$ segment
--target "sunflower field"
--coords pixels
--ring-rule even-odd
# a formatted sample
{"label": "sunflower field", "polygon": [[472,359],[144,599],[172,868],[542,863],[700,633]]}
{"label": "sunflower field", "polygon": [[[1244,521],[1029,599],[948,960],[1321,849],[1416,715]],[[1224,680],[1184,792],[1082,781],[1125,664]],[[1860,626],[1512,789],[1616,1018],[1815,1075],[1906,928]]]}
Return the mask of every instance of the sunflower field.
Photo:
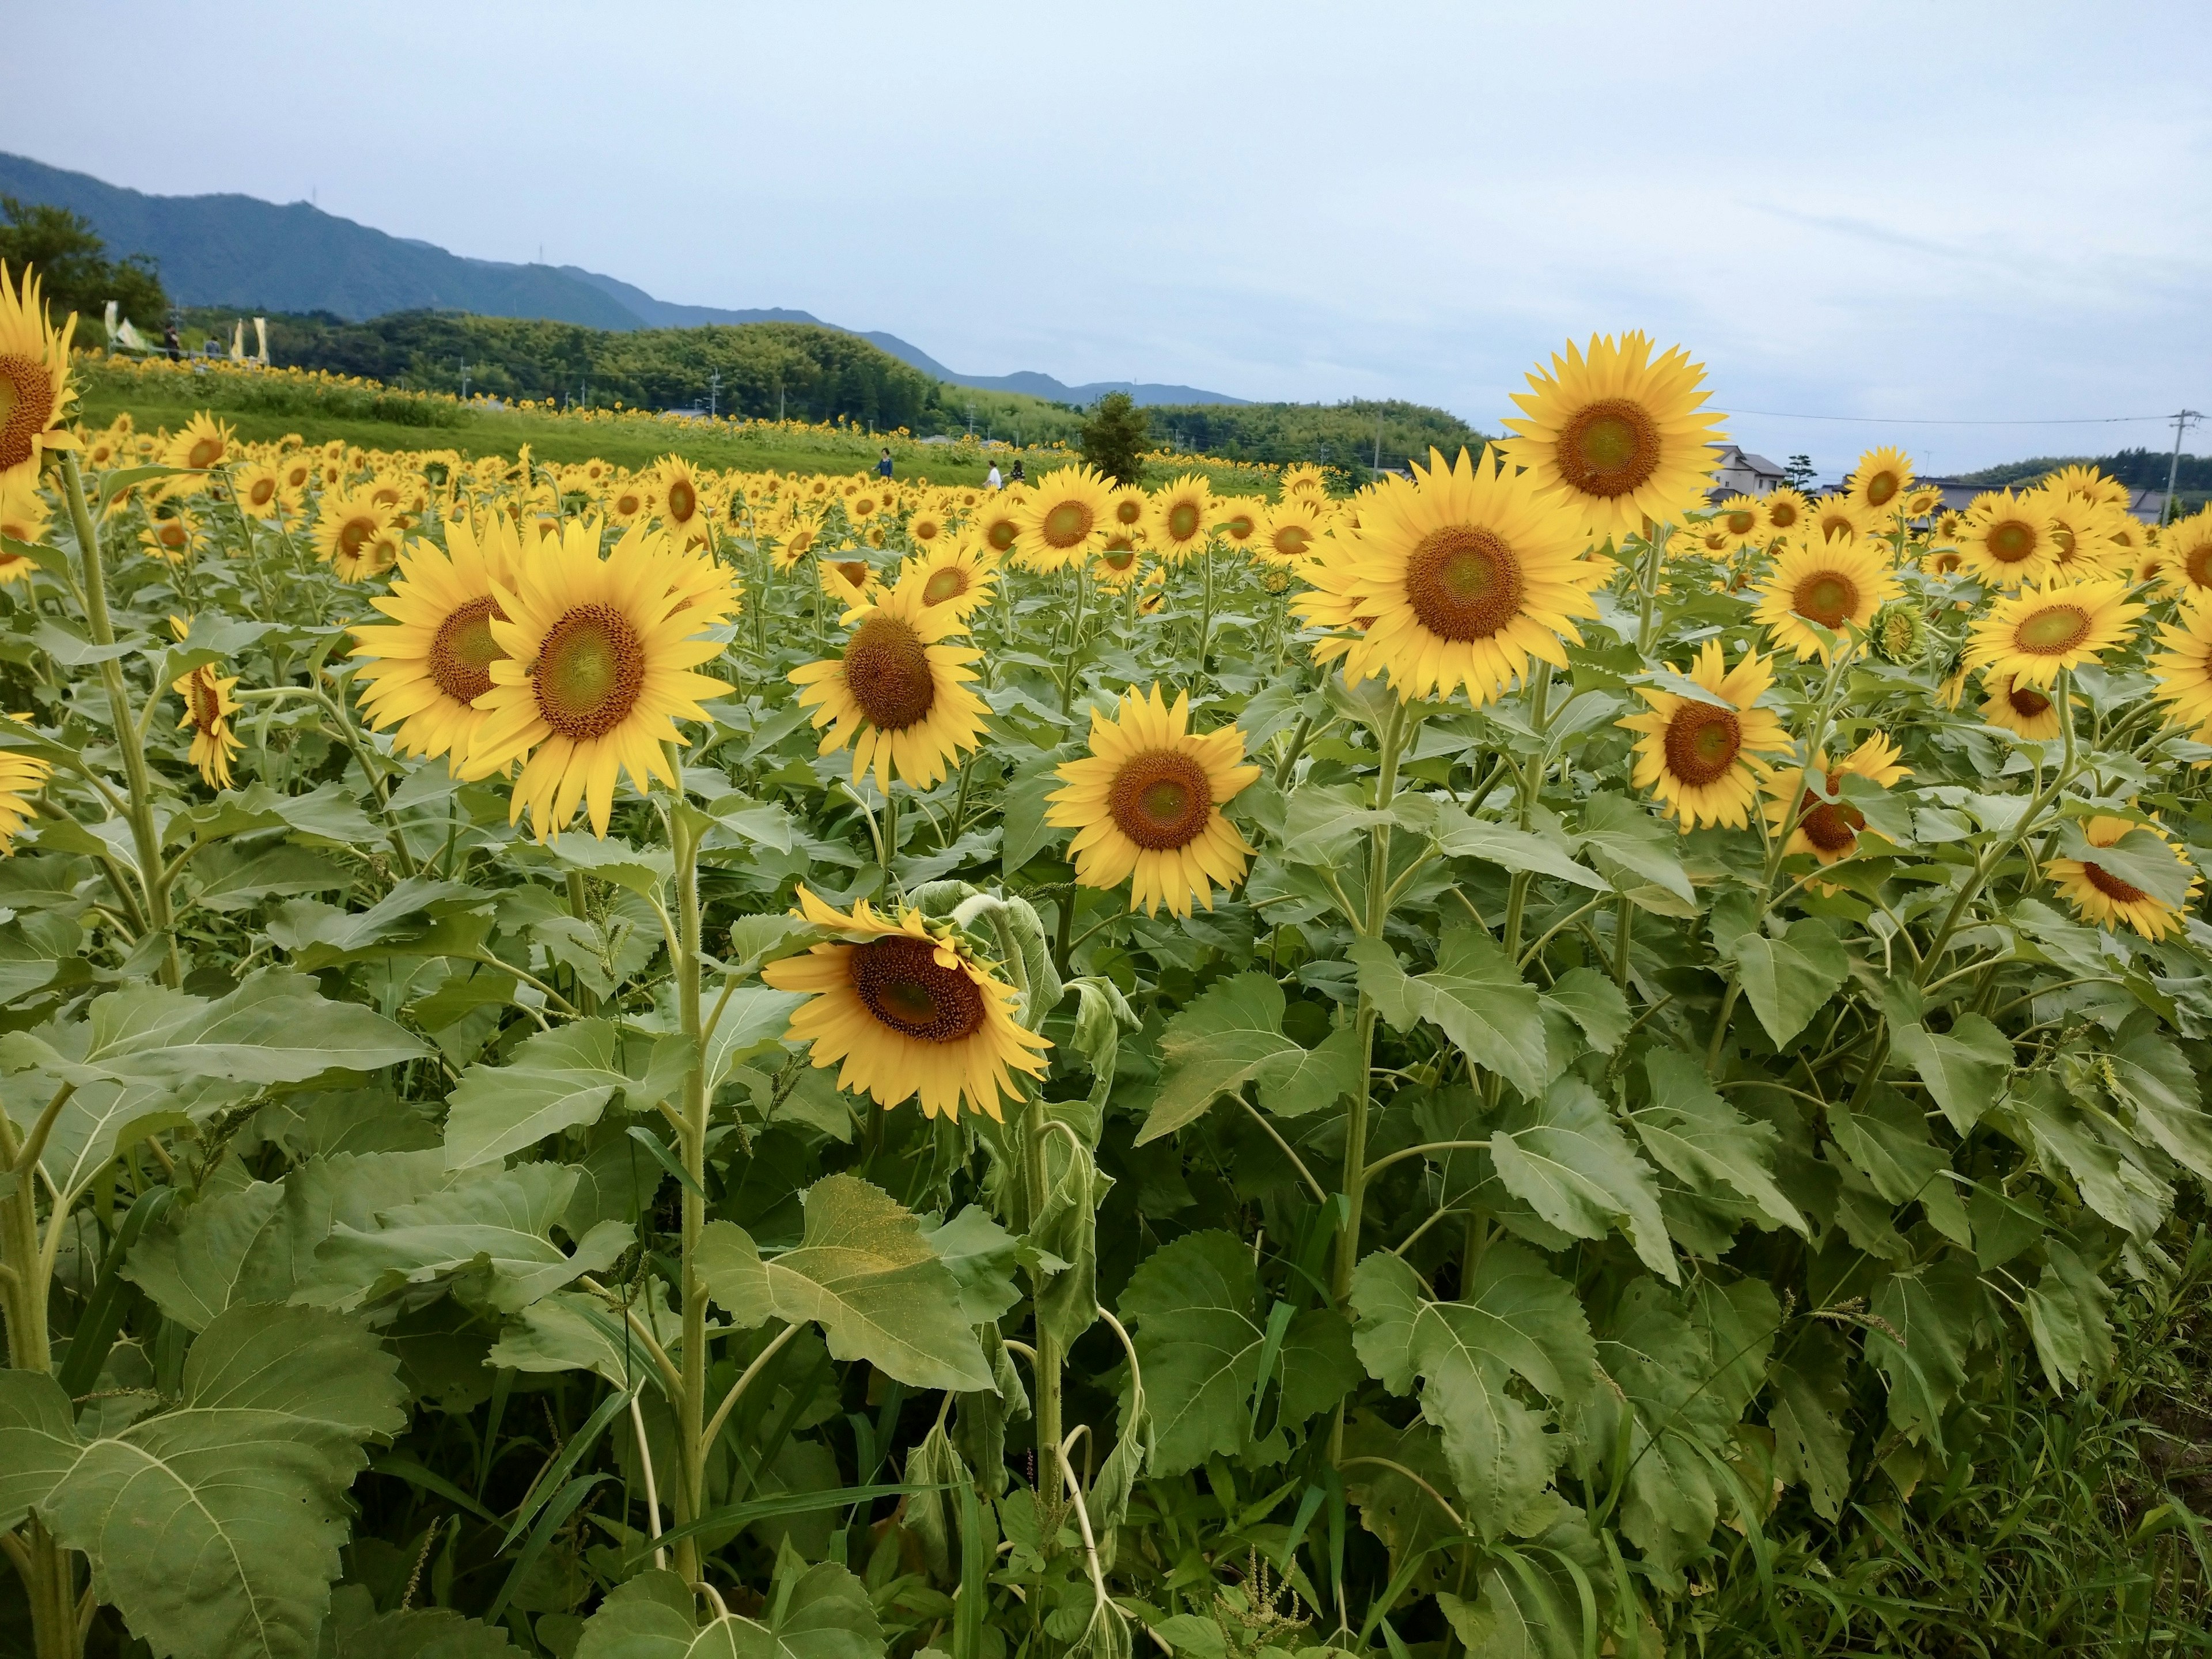
{"label": "sunflower field", "polygon": [[2047,1514],[1986,1494],[2006,1427],[2045,1492],[2146,1428],[2126,1416],[2201,1339],[2211,1054],[2212,518],[2148,530],[2092,471],[1943,512],[1899,452],[1869,453],[1840,494],[1708,500],[1715,415],[1687,353],[1601,336],[1534,370],[1504,441],[1336,498],[1309,468],[1238,498],[1194,476],[1121,488],[1073,464],[1002,492],[875,478],[244,443],[211,416],[168,434],[72,423],[70,349],[26,277],[0,285],[0,1651],[211,1659],[552,1654],[561,1659],[1213,1659],[2045,1650],[2085,1628],[2204,1651],[2207,1538],[2179,1487],[2081,1478],[2070,1514],[2112,1547],[2093,1574],[2057,1556]]}

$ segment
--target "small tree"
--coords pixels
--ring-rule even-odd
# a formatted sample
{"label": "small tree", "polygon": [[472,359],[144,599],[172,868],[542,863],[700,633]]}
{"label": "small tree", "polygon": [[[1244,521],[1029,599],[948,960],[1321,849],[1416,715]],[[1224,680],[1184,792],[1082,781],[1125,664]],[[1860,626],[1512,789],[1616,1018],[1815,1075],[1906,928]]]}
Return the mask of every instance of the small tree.
{"label": "small tree", "polygon": [[1120,484],[1135,484],[1141,482],[1142,454],[1150,444],[1149,423],[1127,392],[1112,392],[1100,398],[1081,431],[1079,448],[1085,460]]}
{"label": "small tree", "polygon": [[1784,469],[1784,481],[1792,487],[1803,491],[1817,476],[1816,470],[1808,455],[1801,453],[1790,456]]}
{"label": "small tree", "polygon": [[137,253],[119,261],[108,259],[105,245],[88,221],[68,210],[0,196],[0,257],[15,271],[28,264],[40,273],[47,307],[56,322],[74,310],[88,323],[97,324],[109,299],[118,300],[122,314],[143,327],[160,328],[170,307],[152,259]]}

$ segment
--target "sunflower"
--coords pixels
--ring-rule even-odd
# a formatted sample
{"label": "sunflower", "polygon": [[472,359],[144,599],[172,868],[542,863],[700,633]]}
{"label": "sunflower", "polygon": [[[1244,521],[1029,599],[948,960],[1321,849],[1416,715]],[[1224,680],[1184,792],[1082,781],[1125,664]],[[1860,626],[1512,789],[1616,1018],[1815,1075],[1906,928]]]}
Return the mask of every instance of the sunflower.
{"label": "sunflower", "polygon": [[823,592],[845,610],[869,602],[881,591],[882,583],[872,564],[864,557],[854,556],[838,559],[823,558],[818,565]]}
{"label": "sunflower", "polygon": [[281,487],[288,501],[296,503],[316,481],[317,473],[314,461],[304,453],[290,455],[278,465]]}
{"label": "sunflower", "polygon": [[[177,729],[193,732],[188,756],[210,788],[228,788],[233,780],[229,758],[243,746],[230,728],[230,718],[239,708],[232,692],[239,682],[237,677],[218,678],[213,665],[201,665],[172,684],[172,690],[182,697],[186,707]],[[190,631],[185,619],[173,616],[169,619],[174,635],[181,641]]]}
{"label": "sunflower", "polygon": [[42,452],[76,449],[80,441],[63,425],[76,394],[70,383],[68,366],[76,316],[72,312],[58,332],[49,325],[39,279],[27,266],[18,288],[11,285],[4,262],[0,262],[0,483],[34,481],[43,464]]}
{"label": "sunflower", "polygon": [[1806,625],[1808,620],[1835,635],[1849,627],[1867,629],[1880,608],[1902,593],[1884,543],[1856,536],[1786,543],[1760,586],[1754,618],[1767,627],[1773,645],[1795,650],[1799,661],[1818,654],[1825,664],[1831,658],[1831,643]]}
{"label": "sunflower", "polygon": [[1726,538],[1725,547],[1732,550],[1764,543],[1771,532],[1761,502],[1757,498],[1739,493],[1723,501],[1717,508],[1710,526]]}
{"label": "sunflower", "polygon": [[1127,534],[1139,533],[1150,511],[1150,498],[1141,486],[1126,483],[1110,490],[1107,501],[1106,525],[1109,534],[1116,531]]}
{"label": "sunflower", "polygon": [[2009,489],[1984,493],[1968,510],[1957,530],[1957,545],[1967,571],[1990,586],[2004,587],[2042,581],[2051,570],[2058,550],[2043,502],[2033,493],[2016,497]]}
{"label": "sunflower", "polygon": [[1243,763],[1243,735],[1234,724],[1202,736],[1189,732],[1187,691],[1168,708],[1156,683],[1145,696],[1126,690],[1114,718],[1094,708],[1088,756],[1056,769],[1064,786],[1048,799],[1048,823],[1079,831],[1069,843],[1079,885],[1109,889],[1131,880],[1130,908],[1154,915],[1162,905],[1180,917],[1190,915],[1194,900],[1212,910],[1215,884],[1231,888],[1243,878],[1251,850],[1220,808],[1260,775],[1261,768]]}
{"label": "sunflower", "polygon": [[2129,562],[2112,536],[2112,520],[2120,516],[2117,510],[2082,497],[2061,494],[2045,488],[2033,492],[2047,518],[2054,548],[2054,577],[2062,580],[2078,580],[2096,575],[2120,574]]}
{"label": "sunflower", "polygon": [[1016,547],[1017,556],[1031,568],[1049,571],[1084,562],[1109,521],[1109,485],[1103,475],[1087,465],[1059,467],[1039,480],[1031,498],[1019,514],[1020,535]]}
{"label": "sunflower", "polygon": [[1985,723],[2006,730],[2031,741],[2045,741],[2061,735],[2061,711],[2048,692],[2018,682],[2010,673],[1984,676],[1983,701],[1979,711]]}
{"label": "sunflower", "polygon": [[663,530],[682,547],[710,541],[711,536],[700,480],[689,464],[672,453],[657,464],[653,475],[652,493],[659,507]]}
{"label": "sunflower", "polygon": [[1703,823],[1743,828],[1758,800],[1758,786],[1773,770],[1762,757],[1788,750],[1790,739],[1778,718],[1755,704],[1772,682],[1771,660],[1747,652],[1733,670],[1725,669],[1720,642],[1709,638],[1686,674],[1717,701],[1705,702],[1641,685],[1637,690],[1651,706],[1648,712],[1624,718],[1616,724],[1644,735],[1636,745],[1635,787],[1650,787],[1684,833]]}
{"label": "sunflower", "polygon": [[2125,601],[2128,584],[2124,578],[2105,578],[2023,590],[2016,595],[1998,597],[1987,615],[1973,625],[1963,660],[1968,669],[1991,667],[2019,684],[2040,689],[2050,686],[2060,672],[2096,660],[2101,652],[2124,642],[2144,606]]}
{"label": "sunflower", "polygon": [[141,544],[149,555],[179,565],[191,558],[196,550],[198,540],[190,518],[182,511],[152,517],[140,537]]}
{"label": "sunflower", "polygon": [[651,479],[647,475],[619,479],[608,492],[605,505],[608,518],[613,523],[625,527],[652,517],[656,506]]}
{"label": "sunflower", "polygon": [[1118,592],[1127,588],[1140,578],[1142,550],[1139,538],[1127,532],[1110,532],[1104,539],[1091,567],[1091,575],[1103,589]]}
{"label": "sunflower", "polygon": [[284,490],[282,470],[271,462],[258,461],[240,471],[234,477],[234,498],[241,511],[255,519],[266,520],[280,514],[283,502]]}
{"label": "sunflower", "polygon": [[1021,535],[1021,509],[1018,501],[1004,492],[981,503],[964,525],[965,532],[997,558],[1011,555]]}
{"label": "sunflower", "polygon": [[1327,479],[1319,466],[1311,463],[1296,463],[1286,466],[1279,477],[1280,496],[1285,500],[1304,495],[1317,502],[1327,497]]}
{"label": "sunflower", "polygon": [[[233,427],[216,420],[208,410],[195,411],[185,427],[167,441],[162,464],[192,472],[202,472],[222,465],[228,458],[236,439]],[[167,488],[172,494],[189,493],[202,487],[196,479],[186,477],[172,480]]]}
{"label": "sunflower", "polygon": [[1287,495],[1267,511],[1251,547],[1259,560],[1279,565],[1293,565],[1317,552],[1320,540],[1328,532],[1321,499],[1310,495]]}
{"label": "sunflower", "polygon": [[1428,469],[1416,468],[1413,483],[1378,495],[1355,536],[1332,538],[1309,567],[1346,572],[1341,580],[1316,580],[1326,596],[1297,601],[1298,614],[1326,625],[1364,617],[1373,619],[1345,659],[1345,678],[1353,684],[1374,673],[1386,674],[1402,699],[1449,694],[1463,684],[1478,705],[1498,696],[1526,672],[1531,654],[1557,666],[1567,666],[1561,636],[1581,643],[1572,619],[1598,615],[1592,592],[1604,579],[1599,567],[1577,556],[1584,543],[1578,511],[1555,493],[1542,490],[1533,473],[1514,471],[1494,449],[1474,462],[1463,449],[1451,465],[1432,449]]}
{"label": "sunflower", "polygon": [[392,528],[396,516],[391,507],[375,502],[365,495],[337,490],[324,495],[312,534],[318,559],[337,567],[346,580],[356,580],[346,569],[358,568],[369,556],[370,544]]}
{"label": "sunflower", "polygon": [[947,643],[963,626],[948,606],[931,607],[923,600],[923,583],[911,574],[859,613],[842,655],[805,665],[789,674],[816,729],[829,726],[817,751],[824,756],[850,745],[856,781],[873,768],[878,788],[888,793],[894,777],[926,788],[943,780],[950,758],[976,745],[988,710],[968,684],[981,652],[970,647]]}
{"label": "sunflower", "polygon": [[1249,553],[1255,550],[1267,509],[1266,503],[1256,499],[1239,496],[1224,498],[1217,503],[1217,528],[1227,543]]}
{"label": "sunflower", "polygon": [[2132,500],[2129,486],[2104,474],[2094,465],[2074,464],[2057,469],[2044,477],[2040,487],[2054,495],[2067,496],[2100,505],[2125,509]]}
{"label": "sunflower", "polygon": [[1884,605],[1877,613],[1870,628],[1871,641],[1875,651],[1887,661],[1902,665],[1920,661],[1926,653],[1931,632],[1917,605],[1909,599],[1900,599]]}
{"label": "sunflower", "polygon": [[1805,525],[1800,538],[1806,540],[1861,537],[1873,530],[1875,515],[1862,508],[1847,495],[1829,495],[1814,499],[1808,504]]}
{"label": "sunflower", "polygon": [[[33,478],[0,479],[0,538],[33,546],[44,542],[50,522],[50,510]],[[28,580],[35,563],[31,558],[19,554],[0,552],[0,585]]]}
{"label": "sunflower", "polygon": [[930,926],[918,910],[903,909],[895,920],[880,919],[863,899],[847,915],[800,886],[799,915],[817,926],[854,937],[770,963],[761,976],[775,989],[808,994],[810,999],[793,1012],[785,1040],[809,1044],[814,1067],[839,1065],[839,1089],[865,1092],[887,1109],[917,1096],[926,1116],[957,1119],[963,1108],[1001,1120],[1000,1097],[1020,1098],[1012,1071],[1042,1078],[1049,1040],[1022,1026],[1015,1016],[1019,997],[950,925]]}
{"label": "sunflower", "polygon": [[1906,512],[1915,479],[1911,459],[1894,447],[1881,447],[1863,453],[1846,485],[1850,501],[1870,524],[1884,524]]}
{"label": "sunflower", "polygon": [[483,711],[461,775],[475,780],[527,755],[510,800],[510,824],[528,805],[540,841],[557,834],[583,800],[595,836],[605,836],[617,774],[624,769],[641,793],[655,775],[680,787],[661,745],[682,742],[675,719],[707,719],[698,700],[727,691],[725,684],[690,671],[721,653],[719,641],[698,637],[703,619],[697,607],[681,610],[668,558],[696,558],[673,550],[664,533],[632,532],[602,558],[597,521],[570,525],[515,565],[510,580],[493,581],[489,629],[501,655],[484,665],[492,685],[473,705]]}
{"label": "sunflower", "polygon": [[1789,821],[1795,804],[1797,818],[1784,848],[1784,854],[1809,854],[1823,864],[1836,862],[1856,851],[1858,834],[1866,827],[1863,814],[1850,804],[1837,798],[1844,778],[1858,775],[1887,789],[1911,773],[1899,763],[1900,751],[1884,736],[1876,732],[1840,762],[1832,762],[1824,750],[1816,752],[1811,771],[1824,781],[1818,788],[1808,782],[1806,769],[1794,768],[1777,772],[1765,786],[1771,797],[1764,809],[1769,823],[1777,832]]}
{"label": "sunflower", "polygon": [[1178,563],[1205,550],[1217,514],[1209,480],[1204,474],[1186,474],[1152,495],[1146,541],[1167,563]]}
{"label": "sunflower", "polygon": [[930,550],[944,544],[948,535],[949,526],[946,515],[936,507],[925,505],[915,511],[908,519],[905,526],[908,538],[918,550]]}
{"label": "sunflower", "polygon": [[2160,533],[2158,547],[2159,566],[2170,586],[2185,598],[2197,600],[2212,595],[2212,506],[2165,526]]}
{"label": "sunflower", "polygon": [[[14,839],[35,812],[28,798],[40,789],[53,769],[51,761],[20,750],[0,750],[0,856],[12,855]],[[28,726],[32,716],[27,713],[8,715],[9,720]]]}
{"label": "sunflower", "polygon": [[[2181,909],[2127,882],[2094,861],[2061,857],[2051,860],[2047,868],[2054,887],[2072,904],[2080,918],[2111,930],[2122,922],[2152,941],[2183,930],[2184,920]],[[2158,823],[2145,824],[2113,816],[2093,816],[2082,827],[2084,838],[2093,848],[2113,848],[2132,831],[2143,830],[2166,847],[2188,878],[2187,897],[2193,901],[2203,886],[2188,857]]]}
{"label": "sunflower", "polygon": [[1761,503],[1769,535],[1794,535],[1802,529],[1808,520],[1809,503],[1802,493],[1790,486],[1780,485],[1770,491]]}
{"label": "sunflower", "polygon": [[494,587],[510,581],[525,553],[513,521],[494,513],[478,527],[460,518],[448,523],[445,550],[419,541],[402,555],[392,591],[370,601],[393,622],[354,628],[362,713],[374,729],[399,723],[394,745],[401,755],[447,756],[450,769],[458,772],[486,717],[472,705],[492,687],[489,665],[507,654],[491,633],[490,621],[501,617]]}
{"label": "sunflower", "polygon": [[921,605],[930,609],[941,608],[963,623],[991,599],[1000,572],[976,544],[963,541],[957,544],[941,541],[927,550],[913,555],[901,563],[900,581],[912,576],[919,584]]}
{"label": "sunflower", "polygon": [[2177,720],[2199,732],[2212,729],[2212,605],[2180,606],[2175,621],[2159,627],[2159,644],[2162,648],[2153,655],[2148,665],[2156,682],[2154,696],[2170,705]]}
{"label": "sunflower", "polygon": [[1898,516],[1904,520],[1913,522],[1927,520],[1942,507],[1944,494],[1940,487],[1923,484],[1915,486],[1906,492],[1898,510]]}
{"label": "sunflower", "polygon": [[1504,445],[1510,459],[1530,471],[1539,485],[1567,499],[1594,542],[1638,530],[1643,520],[1680,522],[1686,507],[1701,505],[1715,465],[1712,444],[1722,437],[1718,415],[1704,411],[1703,368],[1677,346],[1653,362],[1651,339],[1638,331],[1620,337],[1593,336],[1585,353],[1570,341],[1564,358],[1554,353],[1550,373],[1528,374],[1529,392],[1513,394],[1525,417],[1504,422],[1516,435]]}

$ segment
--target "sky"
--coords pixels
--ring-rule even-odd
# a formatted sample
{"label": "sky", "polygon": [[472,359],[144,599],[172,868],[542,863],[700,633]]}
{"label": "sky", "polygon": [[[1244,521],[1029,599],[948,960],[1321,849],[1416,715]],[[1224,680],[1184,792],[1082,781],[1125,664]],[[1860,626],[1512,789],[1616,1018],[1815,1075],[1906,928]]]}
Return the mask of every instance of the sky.
{"label": "sky", "polygon": [[9,58],[69,70],[10,77],[0,147],[157,194],[238,191],[324,210],[479,258],[584,265],[691,304],[799,308],[847,328],[889,330],[962,372],[1181,382],[1255,399],[1408,398],[1496,431],[1525,374],[1571,338],[1639,328],[1701,360],[1732,440],[1778,460],[1802,452],[1832,477],[1869,443],[1901,442],[1927,473],[1950,474],[2019,457],[2171,446],[2172,421],[2092,422],[2212,407],[2212,7],[2197,3],[1152,3],[1009,9],[878,4],[261,3],[198,8],[85,1],[9,10]]}

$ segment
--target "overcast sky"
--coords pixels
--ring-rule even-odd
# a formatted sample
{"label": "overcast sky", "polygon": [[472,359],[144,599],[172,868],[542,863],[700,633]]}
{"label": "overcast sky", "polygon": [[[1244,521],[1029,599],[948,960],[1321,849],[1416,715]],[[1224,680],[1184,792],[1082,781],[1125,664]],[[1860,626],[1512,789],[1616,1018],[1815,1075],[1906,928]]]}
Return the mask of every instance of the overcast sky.
{"label": "overcast sky", "polygon": [[234,191],[295,200],[475,257],[586,265],[681,302],[802,308],[844,327],[890,330],[962,372],[1177,381],[1254,398],[1412,398],[1494,430],[1525,370],[1569,337],[1640,326],[1702,358],[1720,409],[1875,418],[1895,426],[1732,415],[1730,436],[1778,459],[1802,450],[1833,475],[1867,442],[1893,438],[1938,473],[2026,455],[2167,446],[2169,425],[1903,425],[1916,421],[2075,420],[2212,407],[2212,5],[2196,3],[1719,3],[1369,4],[854,5],[260,3],[193,8],[84,1],[8,10],[8,57],[21,66],[0,108],[0,147],[159,194]]}

